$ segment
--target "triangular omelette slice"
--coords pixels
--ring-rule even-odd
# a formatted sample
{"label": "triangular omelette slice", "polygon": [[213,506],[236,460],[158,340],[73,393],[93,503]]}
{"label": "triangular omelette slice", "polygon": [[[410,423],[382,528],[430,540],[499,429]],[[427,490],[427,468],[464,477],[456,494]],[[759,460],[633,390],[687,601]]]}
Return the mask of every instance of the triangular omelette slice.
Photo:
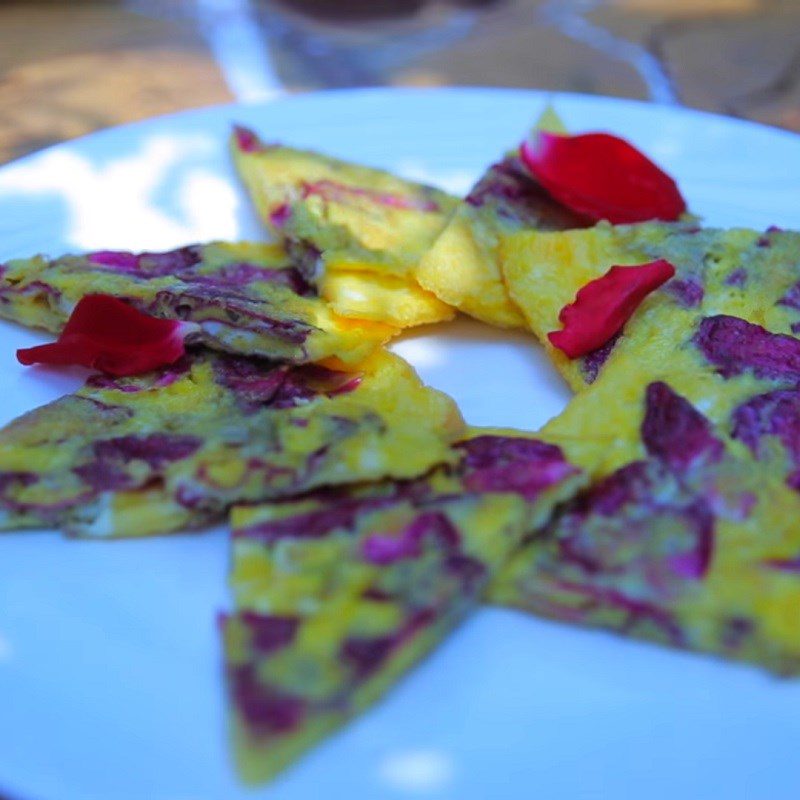
{"label": "triangular omelette slice", "polygon": [[359,366],[358,372],[335,372],[316,365],[290,366],[207,352],[192,352],[174,367],[133,378],[115,379],[94,375],[81,390],[22,416],[0,431],[0,528],[59,527],[73,534],[98,537],[157,535],[218,520],[232,503],[260,501],[300,493],[316,487],[387,477],[412,477],[453,458],[448,444],[463,433],[463,424],[454,402],[442,394],[423,385],[409,365],[398,357],[381,351]]}
{"label": "triangular omelette slice", "polygon": [[573,494],[586,481],[584,474],[566,461],[558,448],[528,437],[481,433],[455,447],[458,462],[415,481],[388,483],[323,492],[299,502],[233,510],[233,566],[231,581],[238,611],[224,621],[226,660],[238,761],[244,778],[253,781],[268,779],[327,734],[380,698],[403,674],[438,643],[478,603],[487,584],[517,548],[526,532],[545,522],[555,504]]}
{"label": "triangular omelette slice", "polygon": [[263,142],[252,132],[238,127],[230,139],[235,166],[264,224],[276,236],[286,241],[298,261],[304,265],[306,278],[316,286],[338,315],[373,320],[400,328],[452,319],[454,310],[418,284],[414,274],[420,260],[444,226],[458,200],[437,189],[402,179],[384,171],[354,164],[313,152]]}
{"label": "triangular omelette slice", "polygon": [[[665,382],[654,382],[638,390],[642,420],[636,440],[630,442],[628,458],[560,508],[492,585],[491,600],[566,622],[599,627],[677,647],[744,660],[784,674],[800,673],[800,531],[795,523],[798,509],[798,496],[754,462],[744,449],[727,444],[701,412]],[[614,434],[614,425],[595,408],[597,434]],[[570,455],[580,463],[580,442],[571,442]],[[572,401],[575,405],[591,402],[589,391]],[[596,450],[589,442],[585,452],[592,458]]]}
{"label": "triangular omelette slice", "polygon": [[[552,233],[527,231],[505,234],[500,245],[502,266],[511,296],[525,315],[528,324],[549,351],[554,363],[575,391],[591,383],[616,360],[632,356],[636,363],[635,370],[649,369],[654,363],[679,362],[678,342],[687,339],[699,316],[732,315],[766,327],[778,334],[795,332],[800,322],[800,294],[796,288],[800,279],[800,233],[774,230],[763,233],[744,229],[701,229],[690,223],[666,224],[650,223],[615,227],[603,223],[589,230]],[[547,333],[560,329],[559,315],[563,307],[574,300],[578,290],[616,265],[629,266],[666,258],[677,269],[674,277],[645,299],[621,332],[601,348],[572,361],[548,342]]]}
{"label": "triangular omelette slice", "polygon": [[[507,290],[502,275],[498,248],[501,235],[521,230],[546,231],[586,227],[589,223],[554,200],[528,172],[521,161],[518,149],[514,149],[487,170],[456,209],[448,224],[421,262],[416,274],[421,284],[442,299],[463,312],[493,325],[504,327],[527,327],[524,316]],[[534,128],[564,132],[564,127],[553,111],[548,110]]]}
{"label": "triangular omelette slice", "polygon": [[0,316],[25,325],[55,332],[60,331],[78,301],[87,294],[108,294],[127,301],[141,311],[157,317],[192,321],[199,325],[199,332],[190,334],[187,341],[223,351],[301,364],[332,357],[349,364],[362,360],[397,332],[396,328],[379,323],[341,317],[332,311],[279,244],[215,243],[189,246],[163,253],[102,251],[49,260],[43,257],[16,260],[0,266]]}
{"label": "triangular omelette slice", "polygon": [[607,471],[642,453],[638,433],[646,412],[641,400],[645,384],[664,380],[702,412],[717,427],[718,435],[741,456],[760,463],[752,466],[800,493],[800,340],[791,335],[775,333],[739,317],[727,315],[700,316],[673,326],[666,322],[659,327],[659,334],[642,342],[640,346],[609,361],[598,380],[578,395],[559,416],[550,421],[541,432],[545,438],[563,442],[568,453],[573,454],[572,443],[581,451],[593,449]]}

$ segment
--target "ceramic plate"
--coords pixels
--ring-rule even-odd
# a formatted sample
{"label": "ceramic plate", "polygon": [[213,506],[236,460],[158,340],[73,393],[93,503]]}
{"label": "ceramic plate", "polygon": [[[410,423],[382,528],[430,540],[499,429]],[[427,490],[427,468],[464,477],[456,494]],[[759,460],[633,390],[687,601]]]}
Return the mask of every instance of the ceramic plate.
{"label": "ceramic plate", "polygon": [[[799,797],[800,683],[775,679],[755,669],[541,621],[508,610],[486,609],[475,615],[377,707],[319,747],[271,787],[250,792],[239,787],[229,761],[215,613],[227,607],[225,532],[114,543],[67,541],[49,532],[0,535],[0,793],[19,800],[206,800],[332,798],[532,798],[792,798]],[[800,226],[800,137],[755,125],[680,109],[609,99],[498,90],[366,91],[305,95],[260,106],[229,106],[193,111],[112,130],[58,146],[0,169],[0,258],[94,248],[156,249],[216,238],[262,236],[257,223],[236,183],[224,145],[231,121],[254,126],[263,136],[380,166],[460,192],[499,154],[520,138],[549,99],[572,130],[606,129],[631,139],[676,176],[693,209],[715,225]],[[569,394],[532,339],[461,321],[410,335],[394,346],[434,385],[454,395],[469,422],[535,428],[561,409]],[[45,338],[3,323],[0,423],[79,385],[81,373],[49,374],[16,366],[13,350]]]}

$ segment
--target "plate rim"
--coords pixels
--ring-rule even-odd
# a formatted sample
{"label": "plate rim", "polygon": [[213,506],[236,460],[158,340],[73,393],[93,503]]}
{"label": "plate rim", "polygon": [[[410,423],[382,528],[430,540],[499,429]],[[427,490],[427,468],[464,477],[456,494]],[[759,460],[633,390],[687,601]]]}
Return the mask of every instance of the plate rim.
{"label": "plate rim", "polygon": [[670,115],[697,120],[710,120],[743,130],[775,136],[800,145],[800,133],[761,122],[677,104],[663,104],[644,99],[535,88],[478,86],[410,87],[394,87],[388,86],[329,89],[290,93],[268,100],[252,102],[235,101],[192,107],[106,127],[72,138],[68,138],[0,164],[0,170],[23,164],[64,146],[78,145],[83,146],[104,138],[112,137],[120,131],[132,131],[158,123],[167,123],[196,115],[214,116],[242,109],[264,109],[274,106],[313,102],[320,97],[363,97],[401,94],[408,97],[442,94],[516,97],[533,101],[556,103],[562,98],[567,101],[619,105],[638,109],[666,112]]}

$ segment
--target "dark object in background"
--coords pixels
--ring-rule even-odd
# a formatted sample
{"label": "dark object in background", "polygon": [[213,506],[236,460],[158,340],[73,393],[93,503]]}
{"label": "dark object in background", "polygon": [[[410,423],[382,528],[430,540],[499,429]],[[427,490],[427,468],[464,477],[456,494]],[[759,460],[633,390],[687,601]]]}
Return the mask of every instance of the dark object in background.
{"label": "dark object in background", "polygon": [[[298,12],[329,21],[370,21],[410,16],[420,12],[429,0],[348,0],[344,2],[340,0],[277,0],[277,3]],[[486,7],[497,4],[499,0],[445,0],[448,5],[463,7]]]}
{"label": "dark object in background", "polygon": [[469,36],[476,28],[486,12],[503,5],[504,0],[346,0],[258,0],[254,5],[272,54],[278,75],[286,85],[307,88],[337,88],[384,85],[398,72],[408,67],[424,54],[443,49]]}

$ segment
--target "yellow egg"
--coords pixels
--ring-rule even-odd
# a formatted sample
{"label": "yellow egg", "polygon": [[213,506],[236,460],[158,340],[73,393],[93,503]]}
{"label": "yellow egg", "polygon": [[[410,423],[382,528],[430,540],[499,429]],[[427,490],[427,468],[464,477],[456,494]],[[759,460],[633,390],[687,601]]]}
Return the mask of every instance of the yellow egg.
{"label": "yellow egg", "polygon": [[399,327],[380,320],[354,320],[338,314],[325,299],[317,296],[281,245],[266,243],[212,243],[161,253],[96,252],[80,256],[67,256],[51,261],[41,257],[10,262],[0,273],[0,316],[34,327],[60,332],[79,300],[88,294],[104,294],[120,298],[148,315],[194,323],[196,327],[187,334],[187,341],[224,351],[298,363],[337,357],[343,364],[361,361],[397,333]]}
{"label": "yellow egg", "polygon": [[[504,237],[516,231],[531,229],[540,230],[560,229],[581,226],[585,223],[554,201],[530,175],[520,160],[518,151],[514,149],[489,167],[456,210],[448,224],[422,259],[416,274],[420,283],[443,300],[469,315],[493,325],[503,327],[525,327],[525,319],[515,298],[510,294],[502,273],[500,244]],[[564,126],[552,108],[548,106],[532,131],[547,130],[558,133],[566,132]]]}
{"label": "yellow egg", "polygon": [[304,492],[316,487],[394,477],[410,478],[456,458],[448,445],[463,434],[464,424],[452,399],[423,385],[412,368],[398,357],[383,351],[361,363],[356,372],[334,372],[318,365],[293,367],[204,352],[190,354],[173,367],[133,378],[113,379],[95,375],[82,390],[22,417],[0,432],[0,528],[59,526],[74,534],[99,537],[152,535],[217,521],[233,502],[255,502]]}
{"label": "yellow egg", "polygon": [[[450,319],[454,313],[450,306],[421,287],[415,277],[418,264],[448,220],[458,200],[437,189],[402,179],[384,171],[365,167],[315,153],[281,146],[261,145],[244,149],[235,134],[231,145],[236,168],[265,225],[275,235],[290,241],[297,258],[314,264],[321,291],[339,314],[405,327]],[[395,310],[391,301],[399,301],[403,308]]]}

